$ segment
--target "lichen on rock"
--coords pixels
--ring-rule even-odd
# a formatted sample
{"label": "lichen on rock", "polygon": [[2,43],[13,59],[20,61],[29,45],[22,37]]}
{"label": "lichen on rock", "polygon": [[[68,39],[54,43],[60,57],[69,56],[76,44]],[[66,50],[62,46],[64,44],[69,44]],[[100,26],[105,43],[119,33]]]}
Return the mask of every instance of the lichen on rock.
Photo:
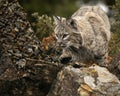
{"label": "lichen on rock", "polygon": [[120,82],[117,77],[109,72],[106,68],[98,66],[99,65],[93,65],[87,68],[75,68],[71,66],[68,66],[64,68],[58,73],[56,81],[53,84],[50,91],[47,96],[111,96],[109,95],[115,96],[119,96],[120,94]]}

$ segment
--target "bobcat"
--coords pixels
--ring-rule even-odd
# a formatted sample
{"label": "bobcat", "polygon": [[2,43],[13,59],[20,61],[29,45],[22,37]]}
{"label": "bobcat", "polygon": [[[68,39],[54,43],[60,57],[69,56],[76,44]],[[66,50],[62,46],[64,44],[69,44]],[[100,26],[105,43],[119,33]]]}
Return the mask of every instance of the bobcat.
{"label": "bobcat", "polygon": [[101,7],[97,5],[93,6],[83,6],[77,11],[69,18],[57,17],[53,16],[56,25],[54,30],[56,39],[57,39],[57,44],[55,45],[61,48],[62,48],[62,53],[60,57],[60,61],[63,63],[68,63],[71,59],[71,61],[75,61],[83,63],[89,62],[93,61],[93,62],[103,66],[107,63],[108,49],[108,43],[110,39],[110,25],[108,17],[104,9],[104,8]]}

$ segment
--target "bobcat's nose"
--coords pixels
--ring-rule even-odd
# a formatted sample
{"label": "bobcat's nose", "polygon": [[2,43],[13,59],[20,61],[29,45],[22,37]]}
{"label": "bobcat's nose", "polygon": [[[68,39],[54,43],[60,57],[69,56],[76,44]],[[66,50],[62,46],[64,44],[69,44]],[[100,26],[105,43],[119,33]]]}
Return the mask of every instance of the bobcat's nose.
{"label": "bobcat's nose", "polygon": [[57,42],[56,46],[59,47],[65,47],[65,44],[62,42]]}

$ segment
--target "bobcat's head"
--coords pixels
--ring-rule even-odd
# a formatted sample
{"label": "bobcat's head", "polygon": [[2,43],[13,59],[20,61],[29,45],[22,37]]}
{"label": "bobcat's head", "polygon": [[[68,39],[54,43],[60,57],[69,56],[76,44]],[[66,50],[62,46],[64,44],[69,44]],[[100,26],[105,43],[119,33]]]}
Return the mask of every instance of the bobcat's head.
{"label": "bobcat's head", "polygon": [[79,33],[78,25],[76,20],[72,19],[73,18],[68,19],[60,17],[54,17],[54,19],[56,26],[54,32],[55,32],[55,36],[57,40],[57,44],[55,44],[59,47],[64,48],[77,48],[78,49],[82,44],[83,43],[81,35]]}
{"label": "bobcat's head", "polygon": [[82,35],[81,37],[80,31],[80,27],[78,27],[78,21],[74,19],[71,18],[69,19],[64,18],[60,17],[54,17],[54,19],[56,26],[54,32],[55,32],[55,36],[57,40],[56,46],[58,46],[56,47],[62,49],[62,53],[60,57],[60,61],[63,63],[66,63],[67,61],[69,62],[71,57],[71,59],[73,59],[72,56],[73,58],[73,53],[76,53],[74,54],[78,53],[79,50],[78,49],[82,46],[83,42]]}

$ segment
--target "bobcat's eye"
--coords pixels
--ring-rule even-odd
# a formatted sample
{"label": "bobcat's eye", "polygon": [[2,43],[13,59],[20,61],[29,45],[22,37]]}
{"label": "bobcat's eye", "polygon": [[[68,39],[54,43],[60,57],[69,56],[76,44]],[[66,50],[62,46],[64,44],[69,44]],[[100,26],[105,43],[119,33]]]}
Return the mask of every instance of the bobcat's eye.
{"label": "bobcat's eye", "polygon": [[64,34],[63,37],[64,40],[68,38],[69,34]]}

